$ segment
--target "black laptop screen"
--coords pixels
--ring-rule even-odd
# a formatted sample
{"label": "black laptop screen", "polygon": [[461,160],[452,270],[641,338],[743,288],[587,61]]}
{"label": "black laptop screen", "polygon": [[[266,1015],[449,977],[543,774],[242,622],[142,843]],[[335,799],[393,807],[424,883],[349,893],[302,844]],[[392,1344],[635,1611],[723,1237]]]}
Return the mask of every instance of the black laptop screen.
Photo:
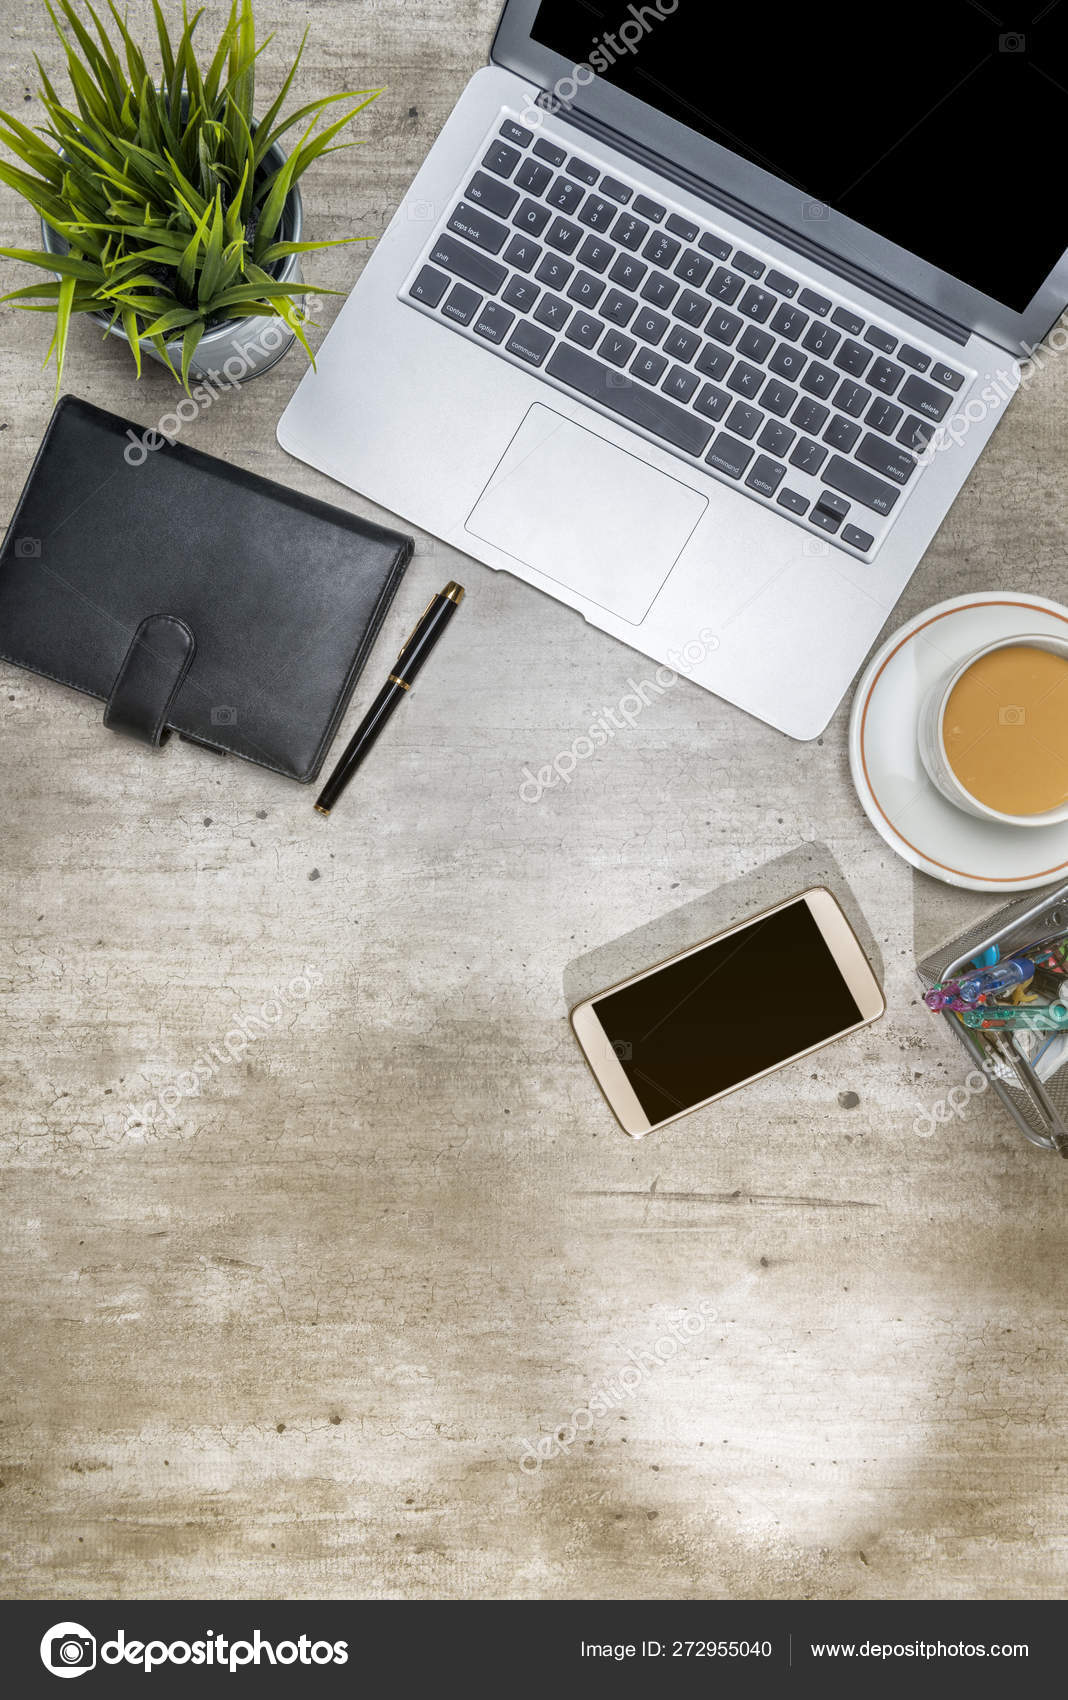
{"label": "black laptop screen", "polygon": [[[790,183],[804,196],[842,213],[1016,311],[1023,311],[1068,245],[1068,202],[1058,168],[1068,148],[1068,0],[1032,0],[1024,6],[945,0],[924,7],[870,8],[828,0],[818,6],[720,4],[720,0],[683,0],[625,5],[616,0],[543,0],[534,22],[533,39]],[[815,205],[803,215],[819,219]]]}

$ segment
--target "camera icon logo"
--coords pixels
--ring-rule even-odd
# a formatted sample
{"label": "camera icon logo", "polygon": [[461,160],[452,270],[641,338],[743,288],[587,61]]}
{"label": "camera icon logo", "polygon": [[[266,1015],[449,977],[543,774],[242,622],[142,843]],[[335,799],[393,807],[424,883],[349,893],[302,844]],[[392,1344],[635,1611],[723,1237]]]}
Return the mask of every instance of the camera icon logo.
{"label": "camera icon logo", "polygon": [[15,557],[24,559],[39,558],[41,554],[41,543],[39,539],[32,537],[21,537],[16,540],[14,548]]}
{"label": "camera icon logo", "polygon": [[1025,52],[1027,44],[1025,34],[1018,32],[1008,32],[999,36],[998,47],[999,53],[1012,54],[1020,54]]}
{"label": "camera icon logo", "polygon": [[629,1041],[617,1040],[611,1043],[612,1050],[620,1061],[628,1061],[632,1060],[632,1045]]}
{"label": "camera icon logo", "polygon": [[72,1622],[62,1622],[49,1629],[42,1638],[40,1650],[42,1663],[53,1675],[65,1679],[79,1676],[96,1666],[96,1639],[83,1625]]}
{"label": "camera icon logo", "polygon": [[210,718],[213,726],[232,726],[237,724],[238,716],[236,708],[226,705],[219,705],[211,709]]}
{"label": "camera icon logo", "polygon": [[809,220],[826,220],[828,216],[828,207],[824,203],[814,200],[810,200],[803,203],[802,208],[802,218]]}
{"label": "camera icon logo", "polygon": [[998,716],[999,723],[1003,726],[1012,727],[1019,727],[1025,725],[1027,717],[1026,709],[1019,705],[1008,704],[1003,706],[999,709]]}
{"label": "camera icon logo", "polygon": [[829,547],[822,539],[814,537],[806,537],[802,545],[802,554],[807,557],[826,556],[829,552]]}
{"label": "camera icon logo", "polygon": [[436,208],[432,202],[420,200],[406,202],[406,208],[407,218],[413,222],[434,222],[436,215]]}
{"label": "camera icon logo", "polygon": [[625,372],[610,369],[607,373],[607,387],[615,389],[628,389],[632,387],[631,380]]}

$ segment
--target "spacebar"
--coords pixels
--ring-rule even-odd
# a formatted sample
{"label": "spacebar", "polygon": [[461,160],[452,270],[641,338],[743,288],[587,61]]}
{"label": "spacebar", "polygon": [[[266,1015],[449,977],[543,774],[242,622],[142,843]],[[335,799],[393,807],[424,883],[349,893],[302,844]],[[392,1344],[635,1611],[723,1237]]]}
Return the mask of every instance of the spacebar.
{"label": "spacebar", "polygon": [[693,456],[700,456],[712,435],[714,427],[632,380],[624,380],[625,387],[620,385],[622,374],[601,365],[581,352],[564,344],[558,344],[545,369],[547,373],[635,425]]}

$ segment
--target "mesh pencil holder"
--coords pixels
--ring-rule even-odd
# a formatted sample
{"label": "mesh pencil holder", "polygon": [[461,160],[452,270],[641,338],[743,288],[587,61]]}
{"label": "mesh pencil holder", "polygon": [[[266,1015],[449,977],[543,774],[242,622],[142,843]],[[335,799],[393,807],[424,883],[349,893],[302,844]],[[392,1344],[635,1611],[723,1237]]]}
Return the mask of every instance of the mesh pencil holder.
{"label": "mesh pencil holder", "polygon": [[[968,1054],[989,1076],[991,1085],[1026,1138],[1037,1147],[1068,1157],[1068,1061],[1043,1081],[1004,1030],[969,1028],[948,1008],[940,1013]],[[1068,884],[1049,889],[1036,900],[1033,893],[1012,902],[919,961],[917,969],[924,990],[958,977],[961,970],[996,944],[1002,956],[1012,955],[1037,937],[1061,928],[1068,934]]]}

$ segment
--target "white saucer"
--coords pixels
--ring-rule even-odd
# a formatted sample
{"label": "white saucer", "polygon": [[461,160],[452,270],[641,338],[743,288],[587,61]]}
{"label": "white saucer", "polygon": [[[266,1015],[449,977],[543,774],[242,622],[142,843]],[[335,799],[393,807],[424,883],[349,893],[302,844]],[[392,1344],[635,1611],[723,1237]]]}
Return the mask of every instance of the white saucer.
{"label": "white saucer", "polygon": [[885,842],[916,869],[956,886],[979,891],[1014,891],[1036,888],[1068,877],[1068,823],[1031,829],[985,822],[956,808],[933,787],[922,765],[917,746],[917,721],[922,700],[937,678],[970,653],[1003,638],[1049,632],[1064,636],[1068,626],[1068,607],[1027,593],[987,592],[953,598],[925,611],[906,624],[881,647],[866,669],[853,702],[849,734],[851,774],[863,808]]}

